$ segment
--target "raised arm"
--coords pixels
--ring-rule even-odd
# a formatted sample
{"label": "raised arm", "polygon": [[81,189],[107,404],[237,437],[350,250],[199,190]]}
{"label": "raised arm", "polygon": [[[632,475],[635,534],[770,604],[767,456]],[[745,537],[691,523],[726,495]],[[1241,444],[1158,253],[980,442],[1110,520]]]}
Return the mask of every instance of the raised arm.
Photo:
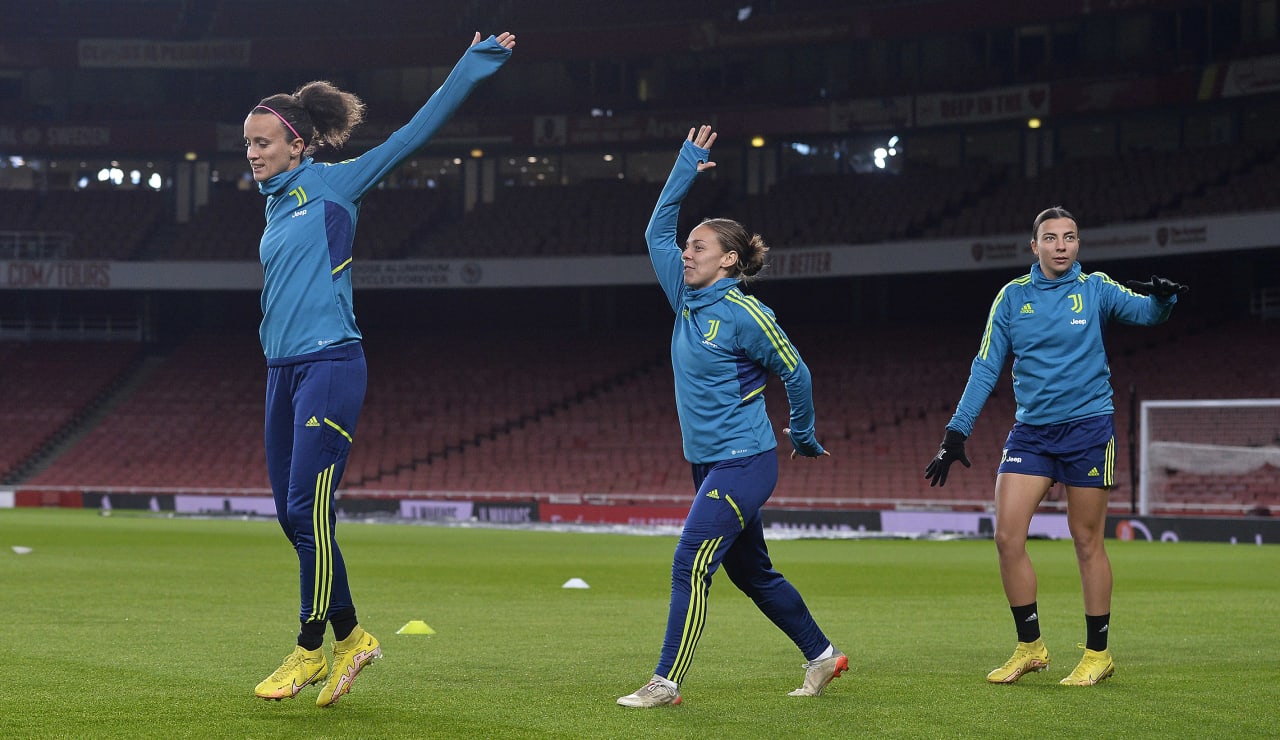
{"label": "raised arm", "polygon": [[478,31],[474,36],[469,47],[444,82],[405,126],[395,132],[385,141],[359,157],[329,167],[324,174],[327,181],[354,202],[359,199],[405,160],[424,146],[454,114],[478,84],[496,72],[510,57],[515,44],[515,36],[507,32],[482,40]]}
{"label": "raised arm", "polygon": [[715,166],[709,159],[710,148],[717,137],[710,126],[705,125],[691,130],[682,145],[675,164],[660,195],[645,234],[652,263],[660,283],[673,309],[678,310],[683,284],[683,270],[682,251],[677,232],[680,205],[690,188],[697,174]]}

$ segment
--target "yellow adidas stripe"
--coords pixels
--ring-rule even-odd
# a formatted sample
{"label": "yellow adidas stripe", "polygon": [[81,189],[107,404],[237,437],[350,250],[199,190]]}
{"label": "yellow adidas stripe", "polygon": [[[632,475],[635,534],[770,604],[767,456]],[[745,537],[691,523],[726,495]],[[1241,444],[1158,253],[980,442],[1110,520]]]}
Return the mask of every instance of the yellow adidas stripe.
{"label": "yellow adidas stripe", "polygon": [[327,614],[332,592],[333,573],[332,534],[329,523],[329,509],[332,498],[330,494],[335,466],[331,465],[317,475],[313,511],[313,528],[316,556],[313,586],[313,605],[308,621],[316,621],[324,619]]}
{"label": "yellow adidas stripe", "polygon": [[1106,447],[1103,480],[1104,487],[1111,487],[1115,485],[1115,463],[1116,445],[1115,438],[1113,435],[1109,440]]}
{"label": "yellow adidas stripe", "polygon": [[994,318],[998,308],[1003,302],[1006,291],[1010,285],[1018,284],[1025,285],[1030,281],[1030,276],[1024,276],[1014,280],[1002,287],[992,304],[985,327],[978,355],[981,359],[986,360],[988,356],[989,351]]}
{"label": "yellow adidas stripe", "polygon": [[344,437],[346,438],[349,443],[353,442],[352,436],[340,426],[336,423],[326,417],[323,422],[338,432]]}
{"label": "yellow adidas stripe", "polygon": [[353,261],[349,258],[333,269],[330,273],[335,275],[341,271],[348,266]]}
{"label": "yellow adidas stripe", "polygon": [[742,400],[746,401],[760,394],[765,390],[765,386],[761,386],[744,396]]}
{"label": "yellow adidas stripe", "polygon": [[1105,273],[1095,272],[1088,277],[1095,277],[1101,279],[1106,284],[1112,285],[1126,292],[1133,293],[1128,287],[1119,283],[1115,280]]}
{"label": "yellow adidas stripe", "polygon": [[734,510],[740,525],[740,529],[745,529],[745,523],[741,512],[737,504],[733,501],[732,497],[726,494],[725,499]]}
{"label": "yellow adidas stripe", "polygon": [[723,537],[705,541],[700,545],[694,560],[690,575],[690,600],[678,650],[668,679],[678,684],[691,665],[694,652],[705,624],[709,589],[707,583],[707,575],[711,561]]}
{"label": "yellow adidas stripe", "polygon": [[732,289],[725,294],[726,299],[742,307],[753,317],[769,339],[789,370],[794,370],[799,361],[798,354],[794,348],[782,333],[776,323],[759,307],[758,302],[754,298],[745,296],[736,289]]}

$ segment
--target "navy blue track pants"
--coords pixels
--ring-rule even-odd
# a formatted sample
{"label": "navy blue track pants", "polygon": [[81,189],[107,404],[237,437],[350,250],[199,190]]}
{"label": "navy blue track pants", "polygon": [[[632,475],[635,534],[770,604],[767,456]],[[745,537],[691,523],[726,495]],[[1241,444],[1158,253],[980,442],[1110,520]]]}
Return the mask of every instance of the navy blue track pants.
{"label": "navy blue track pants", "polygon": [[733,584],[754,601],[757,607],[795,643],[808,661],[819,656],[830,643],[815,621],[797,590],[772,565],[764,537],[761,510],[777,485],[778,461],[775,449],[752,456],[709,464],[693,464],[693,478],[698,491],[687,517],[673,558],[670,608],[662,652],[655,674],[679,684],[688,670],[705,623],[712,577],[721,564]]}
{"label": "navy blue track pants", "polygon": [[266,390],[265,443],[267,467],[279,522],[298,555],[300,575],[300,621],[307,622],[324,621],[347,610],[354,610],[344,563],[335,535],[334,494],[344,473],[367,385],[367,368],[361,345],[352,344],[324,350],[300,363],[269,365]]}

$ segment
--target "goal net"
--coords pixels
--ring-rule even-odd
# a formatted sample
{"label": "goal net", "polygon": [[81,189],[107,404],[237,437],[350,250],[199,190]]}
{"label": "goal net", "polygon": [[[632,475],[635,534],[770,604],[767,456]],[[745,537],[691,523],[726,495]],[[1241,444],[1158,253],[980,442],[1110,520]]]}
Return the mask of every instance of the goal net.
{"label": "goal net", "polygon": [[1280,399],[1221,399],[1213,400],[1162,400],[1141,402],[1140,443],[1139,513],[1145,515],[1168,513],[1221,513],[1280,512]]}

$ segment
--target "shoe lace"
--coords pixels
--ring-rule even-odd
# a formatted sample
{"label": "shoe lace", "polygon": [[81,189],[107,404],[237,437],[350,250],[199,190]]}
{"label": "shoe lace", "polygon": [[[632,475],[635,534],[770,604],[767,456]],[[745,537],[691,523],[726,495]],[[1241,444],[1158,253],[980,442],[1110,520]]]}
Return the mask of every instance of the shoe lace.
{"label": "shoe lace", "polygon": [[334,652],[335,660],[342,658],[357,651],[359,649],[367,647],[368,641],[361,636],[361,639],[350,641],[345,645],[341,642],[334,642]]}
{"label": "shoe lace", "polygon": [[1026,660],[1030,657],[1030,652],[1019,646],[1005,663],[1002,667],[1006,669],[1012,668]]}
{"label": "shoe lace", "polygon": [[272,679],[281,679],[291,674],[302,661],[302,656],[296,651],[286,656],[282,664],[271,676]]}
{"label": "shoe lace", "polygon": [[807,670],[805,671],[816,669],[820,667],[825,663],[832,660],[838,656],[834,655],[824,659],[820,658],[811,660],[800,665]]}

